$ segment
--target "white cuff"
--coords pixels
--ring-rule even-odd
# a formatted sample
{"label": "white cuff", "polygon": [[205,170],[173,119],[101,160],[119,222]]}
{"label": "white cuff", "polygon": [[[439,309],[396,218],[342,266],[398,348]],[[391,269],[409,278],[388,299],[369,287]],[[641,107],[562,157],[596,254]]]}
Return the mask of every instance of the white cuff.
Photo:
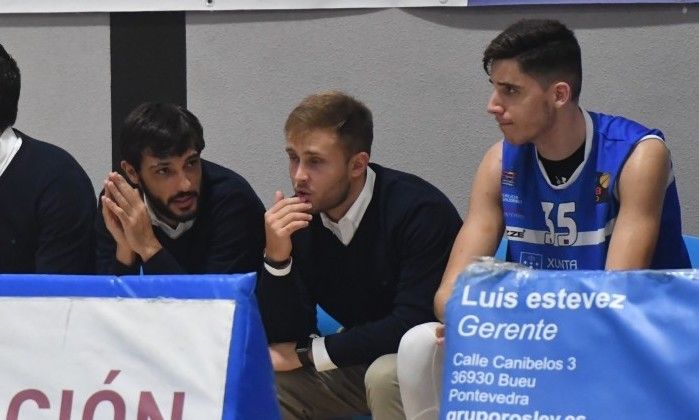
{"label": "white cuff", "polygon": [[280,277],[288,275],[291,271],[291,268],[293,261],[290,257],[290,260],[288,264],[284,267],[279,269],[273,267],[266,263],[264,263],[264,266],[267,272],[274,276]]}
{"label": "white cuff", "polygon": [[326,349],[324,342],[325,337],[317,337],[312,340],[312,350],[313,360],[316,370],[320,372],[321,371],[336,369],[337,367],[332,361]]}

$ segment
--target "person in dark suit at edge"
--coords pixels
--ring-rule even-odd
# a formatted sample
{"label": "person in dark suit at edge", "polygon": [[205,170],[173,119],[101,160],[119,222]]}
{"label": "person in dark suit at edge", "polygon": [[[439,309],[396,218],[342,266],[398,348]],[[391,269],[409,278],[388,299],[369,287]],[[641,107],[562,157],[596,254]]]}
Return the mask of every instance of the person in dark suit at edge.
{"label": "person in dark suit at edge", "polygon": [[13,127],[17,117],[21,83],[20,71],[16,62],[0,44],[0,273],[91,274],[94,270],[94,232],[92,227],[96,206],[95,193],[89,178],[81,166],[68,152],[57,146],[34,139]]}

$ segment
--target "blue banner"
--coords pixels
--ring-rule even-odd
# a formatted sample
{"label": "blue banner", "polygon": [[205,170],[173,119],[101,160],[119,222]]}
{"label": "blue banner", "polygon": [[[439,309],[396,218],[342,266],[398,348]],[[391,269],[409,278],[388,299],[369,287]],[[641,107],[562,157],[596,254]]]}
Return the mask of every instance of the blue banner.
{"label": "blue banner", "polygon": [[590,271],[547,271],[531,270],[508,264],[481,263],[473,265],[460,277],[447,307],[445,360],[440,418],[452,420],[544,420],[695,419],[699,418],[699,282],[699,271],[638,271],[616,272]]}

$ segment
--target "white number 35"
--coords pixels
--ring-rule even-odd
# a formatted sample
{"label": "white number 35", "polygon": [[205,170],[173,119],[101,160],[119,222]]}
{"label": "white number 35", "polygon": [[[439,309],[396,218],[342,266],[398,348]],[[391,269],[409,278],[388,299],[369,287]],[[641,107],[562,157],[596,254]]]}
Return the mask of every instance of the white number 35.
{"label": "white number 35", "polygon": [[577,227],[575,220],[567,215],[575,212],[575,202],[559,203],[557,211],[557,227],[567,229],[567,232],[557,233],[556,226],[551,218],[551,214],[555,206],[552,202],[540,202],[544,212],[545,220],[548,230],[545,235],[544,242],[547,244],[557,246],[568,246],[572,245],[576,242],[578,234]]}

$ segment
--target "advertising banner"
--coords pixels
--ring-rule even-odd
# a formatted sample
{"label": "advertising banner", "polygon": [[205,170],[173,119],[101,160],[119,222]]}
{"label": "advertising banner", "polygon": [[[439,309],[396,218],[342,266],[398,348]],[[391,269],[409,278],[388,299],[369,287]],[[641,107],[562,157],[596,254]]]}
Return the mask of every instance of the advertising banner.
{"label": "advertising banner", "polygon": [[100,276],[0,276],[0,319],[4,320],[0,334],[0,418],[11,420],[29,419],[44,420],[97,419],[171,420],[279,418],[268,351],[254,297],[255,274],[222,276],[138,276],[121,278]]}
{"label": "advertising banner", "polygon": [[445,359],[440,418],[450,420],[544,420],[699,419],[699,406],[696,396],[699,391],[699,289],[699,271],[637,271],[615,272],[593,271],[550,271],[532,270],[505,263],[483,263],[472,265],[460,278],[447,308]]}

